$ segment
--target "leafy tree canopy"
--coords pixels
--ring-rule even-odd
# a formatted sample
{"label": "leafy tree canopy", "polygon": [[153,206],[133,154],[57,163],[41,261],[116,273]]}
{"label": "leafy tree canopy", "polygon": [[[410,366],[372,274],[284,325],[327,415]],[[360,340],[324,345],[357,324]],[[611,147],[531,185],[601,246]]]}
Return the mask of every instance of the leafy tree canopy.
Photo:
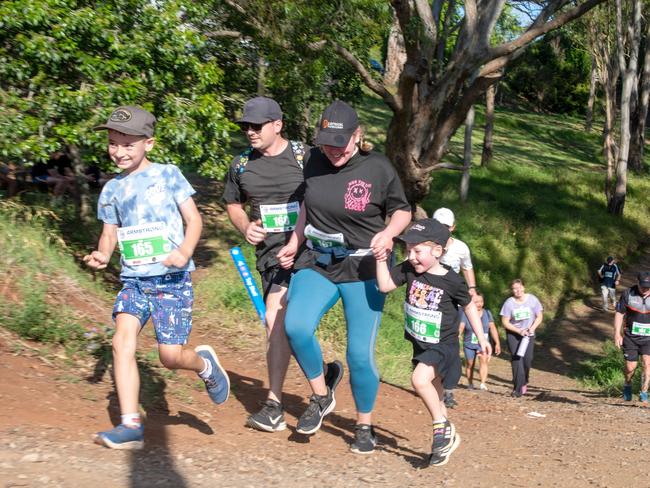
{"label": "leafy tree canopy", "polygon": [[0,10],[0,158],[22,164],[47,159],[50,153],[68,144],[78,145],[86,162],[107,166],[104,134],[93,131],[92,127],[105,121],[110,111],[118,105],[137,104],[151,111],[159,118],[156,133],[158,142],[151,159],[181,165],[217,176],[223,173],[231,125],[224,116],[223,95],[223,72],[209,51],[205,38],[192,27],[192,19],[205,17],[202,7],[172,0],[111,0],[99,2],[79,0],[2,1]]}

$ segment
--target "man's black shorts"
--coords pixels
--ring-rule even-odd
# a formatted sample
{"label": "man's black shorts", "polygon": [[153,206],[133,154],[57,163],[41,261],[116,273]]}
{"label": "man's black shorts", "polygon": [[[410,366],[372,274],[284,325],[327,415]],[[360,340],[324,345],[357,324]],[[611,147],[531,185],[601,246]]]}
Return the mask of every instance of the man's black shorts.
{"label": "man's black shorts", "polygon": [[262,284],[264,301],[266,301],[267,296],[273,284],[286,288],[288,288],[291,277],[293,273],[293,269],[287,270],[278,265],[266,269],[260,273]]}
{"label": "man's black shorts", "polygon": [[629,335],[626,333],[623,337],[623,348],[624,356],[626,361],[637,362],[639,355],[650,355],[650,337],[634,335]]}

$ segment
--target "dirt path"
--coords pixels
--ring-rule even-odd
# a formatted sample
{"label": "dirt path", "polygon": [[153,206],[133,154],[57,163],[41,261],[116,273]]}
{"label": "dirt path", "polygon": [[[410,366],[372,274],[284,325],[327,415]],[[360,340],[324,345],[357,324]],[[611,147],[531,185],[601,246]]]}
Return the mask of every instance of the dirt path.
{"label": "dirt path", "polygon": [[[571,362],[594,353],[602,339],[611,335],[612,314],[600,313],[581,303],[570,308],[562,328],[563,342],[551,333],[539,346],[529,395],[519,400],[509,398],[511,372],[507,360],[496,358],[491,364],[488,393],[461,388],[456,392],[460,405],[450,414],[463,440],[446,467],[423,468],[430,445],[429,418],[418,398],[408,390],[382,383],[375,416],[381,446],[373,456],[356,456],[348,451],[355,416],[347,374],[337,392],[337,408],[315,436],[308,437],[295,433],[296,418],[306,406],[307,388],[296,364],[292,363],[286,386],[287,431],[271,434],[256,432],[243,426],[248,413],[256,410],[264,395],[263,335],[261,328],[224,330],[215,324],[216,317],[197,317],[192,344],[207,342],[215,345],[232,379],[232,396],[224,406],[214,407],[189,373],[143,385],[153,393],[146,423],[146,448],[139,453],[112,451],[93,444],[90,434],[110,426],[117,416],[116,402],[109,375],[88,369],[55,367],[4,331],[0,337],[0,487],[25,486],[180,487],[248,487],[269,486],[300,487],[412,486],[501,487],[538,486],[607,487],[648,486],[647,454],[650,447],[650,412],[636,402],[626,403],[591,392],[560,373]],[[154,345],[149,335],[142,340],[141,349],[146,352]],[[643,257],[643,265],[650,268],[650,254]],[[529,416],[534,411],[543,417]]]}

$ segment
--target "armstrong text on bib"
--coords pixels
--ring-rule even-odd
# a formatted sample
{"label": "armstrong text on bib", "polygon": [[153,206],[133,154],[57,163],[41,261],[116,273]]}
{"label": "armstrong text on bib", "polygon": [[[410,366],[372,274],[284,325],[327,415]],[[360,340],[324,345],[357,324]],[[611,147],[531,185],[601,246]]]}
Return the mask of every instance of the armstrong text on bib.
{"label": "armstrong text on bib", "polygon": [[405,302],[405,329],[411,336],[420,341],[430,343],[440,343],[440,338],[441,328],[442,312],[417,308]]}
{"label": "armstrong text on bib", "polygon": [[154,222],[134,226],[122,227],[118,229],[118,244],[124,263],[131,266],[155,263],[164,260],[171,251],[173,247],[167,237],[166,225],[162,222]]}
{"label": "armstrong text on bib", "polygon": [[270,232],[288,232],[294,230],[298,218],[300,206],[298,201],[284,204],[264,205],[260,205],[261,220],[263,228]]}

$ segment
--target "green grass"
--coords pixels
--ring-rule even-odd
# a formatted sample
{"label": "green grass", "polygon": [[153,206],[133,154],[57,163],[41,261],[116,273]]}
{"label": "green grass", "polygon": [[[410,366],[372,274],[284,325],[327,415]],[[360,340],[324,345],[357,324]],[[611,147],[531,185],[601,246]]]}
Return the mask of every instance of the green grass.
{"label": "green grass", "polygon": [[[603,355],[600,359],[586,361],[581,364],[578,371],[578,376],[585,385],[592,388],[600,390],[610,396],[621,396],[623,391],[624,377],[623,371],[625,364],[622,352],[614,346],[613,342],[607,341],[603,347]],[[642,365],[639,363],[632,382],[633,391],[637,392],[640,389]]]}

